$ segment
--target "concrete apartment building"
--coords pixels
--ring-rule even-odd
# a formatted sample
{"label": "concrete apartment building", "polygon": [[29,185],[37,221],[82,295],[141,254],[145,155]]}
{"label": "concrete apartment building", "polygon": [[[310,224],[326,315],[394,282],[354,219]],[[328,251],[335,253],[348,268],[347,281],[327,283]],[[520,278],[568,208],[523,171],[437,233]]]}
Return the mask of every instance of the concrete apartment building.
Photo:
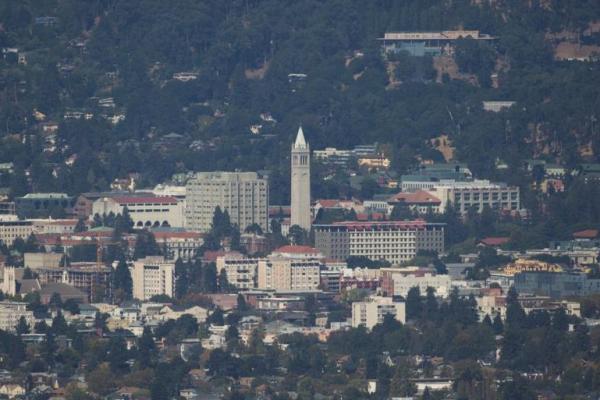
{"label": "concrete apartment building", "polygon": [[258,285],[258,289],[262,289],[273,290],[283,292],[295,291],[302,292],[318,290],[320,282],[320,271],[323,264],[323,256],[318,250],[308,246],[283,246],[275,251],[265,259],[259,260],[257,277]]}
{"label": "concrete apartment building", "polygon": [[219,206],[223,211],[227,210],[232,223],[237,224],[242,231],[251,224],[258,224],[264,232],[268,231],[268,179],[254,172],[201,172],[188,181],[186,188],[186,221],[188,229],[206,233],[210,230],[215,209]]}
{"label": "concrete apartment building", "polygon": [[144,301],[156,295],[166,295],[170,297],[174,296],[175,274],[175,264],[167,261],[163,257],[157,256],[148,257],[134,261],[130,269],[133,285],[133,298]]}
{"label": "concrete apartment building", "polygon": [[0,330],[11,332],[14,332],[21,318],[24,317],[29,327],[32,328],[35,322],[35,319],[32,311],[28,311],[26,307],[28,303],[24,302],[4,301],[0,301]]}
{"label": "concrete apartment building", "polygon": [[381,268],[381,290],[384,295],[389,296],[401,296],[406,297],[410,289],[417,286],[423,296],[426,292],[427,288],[431,287],[436,290],[436,295],[442,297],[447,297],[451,291],[451,277],[448,275],[437,275],[433,272],[427,269],[423,269],[418,267],[408,267],[404,268]]}
{"label": "concrete apartment building", "polygon": [[257,258],[249,258],[239,253],[229,253],[222,256],[219,256],[216,261],[216,267],[218,272],[225,270],[229,284],[230,284],[240,290],[250,290],[256,288],[257,282],[257,274],[259,259]]}
{"label": "concrete apartment building", "polygon": [[399,263],[413,259],[419,250],[431,250],[440,253],[444,251],[444,224],[428,223],[422,220],[413,221],[378,221],[358,222],[352,221],[327,224],[315,225],[315,244],[325,257],[340,260],[344,260],[351,256],[364,256],[374,260],[384,259],[392,263]]}
{"label": "concrete apartment building", "polygon": [[372,296],[364,301],[352,303],[352,327],[356,328],[360,326],[363,326],[370,330],[376,325],[383,323],[384,319],[386,315],[391,315],[398,321],[402,323],[406,322],[405,302],[399,300],[393,297]]}

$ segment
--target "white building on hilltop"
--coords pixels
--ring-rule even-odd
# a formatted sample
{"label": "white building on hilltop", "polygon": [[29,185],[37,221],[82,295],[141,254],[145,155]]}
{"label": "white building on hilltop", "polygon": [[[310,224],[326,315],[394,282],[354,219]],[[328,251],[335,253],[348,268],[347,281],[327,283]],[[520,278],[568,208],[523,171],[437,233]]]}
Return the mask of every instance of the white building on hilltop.
{"label": "white building on hilltop", "polygon": [[291,154],[291,226],[297,225],[306,230],[309,231],[311,227],[311,204],[310,181],[310,150],[309,145],[306,141],[303,132],[302,127],[300,127],[297,134],[295,142],[292,147]]}
{"label": "white building on hilltop", "polygon": [[467,214],[471,208],[480,213],[486,206],[493,210],[510,210],[515,211],[520,209],[520,194],[519,187],[515,186],[511,186],[501,183],[493,183],[487,180],[477,180],[469,182],[441,182],[433,186],[428,192],[441,200],[440,212],[445,212],[446,208],[451,205],[459,212],[463,215]]}

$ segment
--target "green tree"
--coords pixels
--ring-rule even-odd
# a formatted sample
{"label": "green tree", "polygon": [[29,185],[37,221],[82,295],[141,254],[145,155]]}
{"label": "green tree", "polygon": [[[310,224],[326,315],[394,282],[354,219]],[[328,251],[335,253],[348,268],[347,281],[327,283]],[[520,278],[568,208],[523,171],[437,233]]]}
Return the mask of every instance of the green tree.
{"label": "green tree", "polygon": [[21,316],[19,320],[18,324],[16,327],[16,331],[18,335],[26,334],[30,333],[30,328],[25,318],[26,317]]}
{"label": "green tree", "polygon": [[115,388],[115,377],[112,373],[111,370],[107,364],[101,364],[95,369],[89,373],[86,377],[88,388],[91,392],[103,396],[110,394]]}
{"label": "green tree", "polygon": [[188,268],[181,258],[178,258],[175,263],[175,274],[176,278],[175,287],[175,296],[178,300],[182,298],[187,294],[190,285],[188,273]]}
{"label": "green tree", "polygon": [[240,312],[245,312],[248,310],[248,306],[245,300],[245,298],[242,294],[238,294],[237,299],[237,310]]}
{"label": "green tree", "polygon": [[160,249],[155,240],[154,235],[150,232],[146,230],[138,231],[134,252],[134,259],[140,259],[149,256],[156,256],[161,254]]}
{"label": "green tree", "polygon": [[309,241],[308,236],[308,232],[299,226],[298,225],[294,225],[289,228],[288,238],[293,245],[307,245]]}
{"label": "green tree", "polygon": [[410,289],[407,294],[406,301],[406,313],[407,319],[411,319],[418,318],[422,315],[422,301],[419,287],[415,286]]}
{"label": "green tree", "polygon": [[141,369],[150,368],[153,364],[153,355],[155,347],[154,339],[150,330],[148,327],[144,327],[143,333],[141,337],[138,341],[137,356],[137,361],[139,364]]}
{"label": "green tree", "polygon": [[113,284],[114,294],[115,300],[119,303],[132,298],[132,294],[133,284],[129,268],[125,260],[121,259],[117,265],[113,275]]}

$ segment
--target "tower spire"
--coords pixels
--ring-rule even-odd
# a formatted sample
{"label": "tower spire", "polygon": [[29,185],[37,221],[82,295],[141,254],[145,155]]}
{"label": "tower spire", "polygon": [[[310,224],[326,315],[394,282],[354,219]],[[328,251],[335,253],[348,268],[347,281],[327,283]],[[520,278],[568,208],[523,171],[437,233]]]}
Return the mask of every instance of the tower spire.
{"label": "tower spire", "polygon": [[294,148],[299,149],[305,149],[307,148],[307,144],[304,136],[302,126],[300,126],[298,130],[296,139],[294,144]]}

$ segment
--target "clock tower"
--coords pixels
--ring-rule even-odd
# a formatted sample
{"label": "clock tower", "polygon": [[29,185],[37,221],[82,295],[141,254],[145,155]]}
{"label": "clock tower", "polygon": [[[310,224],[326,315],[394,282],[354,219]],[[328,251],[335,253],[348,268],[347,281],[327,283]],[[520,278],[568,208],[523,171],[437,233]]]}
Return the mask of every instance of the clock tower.
{"label": "clock tower", "polygon": [[311,216],[310,173],[310,149],[308,144],[305,139],[301,126],[298,131],[296,139],[291,150],[291,221],[290,226],[297,225],[310,232],[312,219]]}

